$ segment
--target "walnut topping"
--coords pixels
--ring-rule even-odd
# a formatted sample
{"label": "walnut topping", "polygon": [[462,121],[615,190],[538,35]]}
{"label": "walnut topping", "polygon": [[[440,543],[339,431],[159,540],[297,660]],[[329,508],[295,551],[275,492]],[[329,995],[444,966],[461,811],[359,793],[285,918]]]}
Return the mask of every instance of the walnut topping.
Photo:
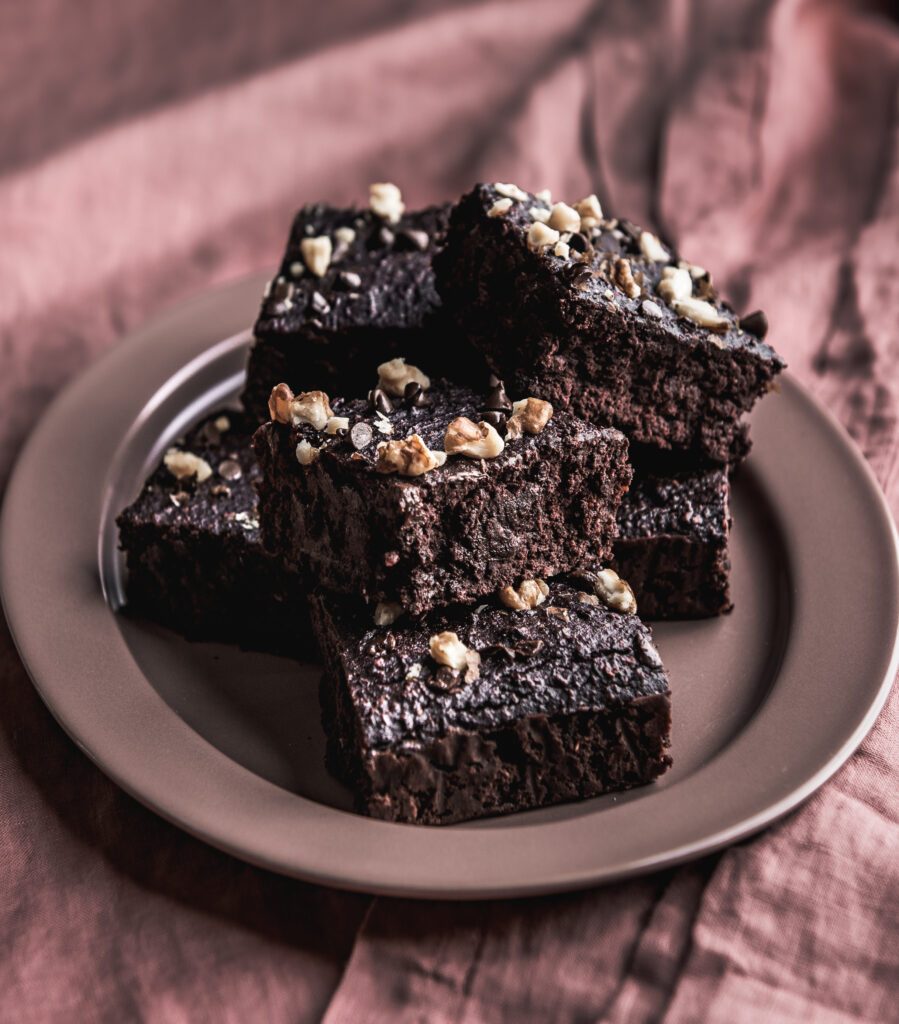
{"label": "walnut topping", "polygon": [[505,197],[496,201],[487,212],[488,218],[495,218],[505,215],[511,209],[513,202],[511,198]]}
{"label": "walnut topping", "polygon": [[296,457],[301,466],[308,466],[318,458],[320,453],[320,449],[313,446],[305,439],[299,442],[296,447]]}
{"label": "walnut topping", "polygon": [[579,603],[589,604],[595,606],[599,606],[599,598],[594,594],[590,594],[579,590],[578,595]]}
{"label": "walnut topping", "polygon": [[272,389],[268,403],[269,412],[272,421],[284,424],[290,423],[290,404],[294,398],[293,392],[286,383],[280,383]]}
{"label": "walnut topping", "polygon": [[657,236],[647,231],[642,231],[639,238],[640,247],[643,255],[646,259],[652,262],[666,262],[670,258],[670,254],[661,244]]}
{"label": "walnut topping", "polygon": [[521,189],[517,185],[510,183],[495,183],[493,187],[500,195],[516,201],[526,202],[529,198],[528,194]]}
{"label": "walnut topping", "polygon": [[637,606],[633,591],[627,582],[621,579],[613,569],[602,569],[595,574],[594,587],[597,595],[612,610],[628,614],[636,614]]}
{"label": "walnut topping", "polygon": [[495,458],[504,450],[504,443],[494,426],[485,421],[476,424],[466,417],[458,417],[449,424],[446,432],[444,444],[447,455],[460,454],[472,458]]}
{"label": "walnut topping", "polygon": [[641,308],[644,315],[656,318],[663,318],[663,309],[655,302],[646,298],[641,304]]}
{"label": "walnut topping", "polygon": [[550,402],[530,397],[513,403],[513,414],[507,425],[510,429],[513,420],[517,420],[523,430],[530,434],[537,434],[542,431],[553,415],[553,408]]}
{"label": "walnut topping", "polygon": [[629,298],[637,298],[640,294],[640,287],[634,279],[630,261],[622,257],[617,257],[614,263],[614,280],[617,285]]}
{"label": "walnut topping", "polygon": [[318,277],[324,276],[331,262],[332,254],[332,244],[329,236],[325,235],[302,239],[300,244],[303,261],[312,274]]}
{"label": "walnut topping", "polygon": [[553,254],[557,257],[564,260],[568,260],[570,256],[570,246],[564,241],[561,240],[556,243],[553,249]]}
{"label": "walnut topping", "polygon": [[375,215],[390,224],[398,223],[405,209],[400,190],[397,186],[391,183],[373,183],[369,189],[370,196],[369,205]]}
{"label": "walnut topping", "polygon": [[602,220],[602,210],[596,194],[591,194],[584,199],[574,204],[574,209],[580,216],[580,230],[589,230],[599,225]]}
{"label": "walnut topping", "polygon": [[470,682],[477,678],[479,673],[480,655],[463,644],[456,633],[452,631],[444,631],[430,637],[429,642],[431,656],[438,664],[446,666],[458,672],[465,670],[465,681]]}
{"label": "walnut topping", "polygon": [[560,240],[560,233],[540,221],[535,221],[531,226],[527,235],[527,243],[529,248],[535,251],[539,251],[549,245],[553,245]]}
{"label": "walnut topping", "polygon": [[408,383],[417,382],[424,391],[429,388],[431,383],[429,377],[416,367],[406,363],[404,358],[398,357],[377,366],[378,378],[378,387],[393,397],[403,397]]}
{"label": "walnut topping", "polygon": [[557,202],[552,207],[549,219],[549,226],[561,232],[579,232],[581,225],[581,217],[577,210],[563,202]]}
{"label": "walnut topping", "polygon": [[543,189],[536,192],[534,194],[536,198],[541,200],[547,204],[547,205],[551,205],[552,201],[551,196],[551,192],[549,188]]}
{"label": "walnut topping", "polygon": [[570,621],[570,615],[568,609],[560,606],[547,606],[545,610],[547,614],[552,615],[565,621]]}
{"label": "walnut topping", "polygon": [[[730,328],[731,324],[727,318],[719,314],[713,305],[703,300],[694,298],[672,300],[671,307],[678,315],[712,331],[724,333]],[[719,347],[723,347],[723,343],[712,338]]]}
{"label": "walnut topping", "polygon": [[331,435],[335,435],[341,430],[349,430],[349,417],[330,416],[325,426],[325,433]]}
{"label": "walnut topping", "polygon": [[512,416],[506,421],[506,430],[505,441],[515,440],[520,439],[523,433],[523,428],[521,418]]}
{"label": "walnut topping", "polygon": [[212,470],[209,464],[202,458],[192,453],[172,447],[167,450],[163,459],[163,463],[172,475],[179,480],[196,476],[197,482],[202,482],[211,476]]}
{"label": "walnut topping", "polygon": [[327,394],[321,391],[302,392],[289,402],[289,408],[290,422],[295,426],[307,422],[317,430],[323,430],[333,414]]}
{"label": "walnut topping", "polygon": [[375,606],[374,617],[374,624],[377,626],[384,626],[391,625],[402,615],[404,610],[401,604],[393,602],[380,602]]}
{"label": "walnut topping", "polygon": [[532,221],[538,221],[544,223],[548,223],[550,216],[550,211],[543,207],[537,207],[535,206],[530,208],[528,212]]}
{"label": "walnut topping", "polygon": [[516,588],[507,585],[499,590],[499,598],[502,604],[511,609],[516,611],[533,609],[544,602],[549,592],[548,586],[544,580],[539,579],[526,579]]}
{"label": "walnut topping", "polygon": [[682,268],[669,267],[663,268],[662,277],[657,287],[657,291],[660,297],[670,304],[677,300],[688,299],[692,294],[692,280],[688,272]]}
{"label": "walnut topping", "polygon": [[413,477],[419,476],[444,464],[446,457],[446,453],[430,451],[417,433],[407,438],[381,443],[378,447],[378,455],[375,467],[379,473],[397,473],[402,476]]}

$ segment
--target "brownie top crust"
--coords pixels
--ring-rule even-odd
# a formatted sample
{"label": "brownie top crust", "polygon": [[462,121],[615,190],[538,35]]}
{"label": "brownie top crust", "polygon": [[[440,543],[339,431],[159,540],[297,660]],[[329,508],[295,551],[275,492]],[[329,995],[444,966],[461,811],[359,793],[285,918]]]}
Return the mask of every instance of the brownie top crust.
{"label": "brownie top crust", "polygon": [[[544,602],[530,610],[514,611],[493,600],[473,608],[456,606],[413,618],[405,615],[388,628],[371,625],[371,609],[320,594],[314,600],[325,603],[332,633],[326,644],[338,658],[352,694],[366,745],[371,748],[416,748],[452,730],[485,731],[531,716],[613,709],[643,697],[668,694],[668,681],[649,629],[634,615],[612,610],[595,597],[589,574],[579,581],[550,580]],[[435,660],[435,638],[450,631],[469,652],[469,668],[456,670]],[[476,669],[470,667],[472,654],[476,654]]]}
{"label": "brownie top crust", "polygon": [[580,212],[564,203],[552,203],[513,185],[479,184],[459,201],[452,223],[470,224],[472,219],[500,245],[512,245],[526,253],[535,269],[554,273],[573,304],[613,309],[627,318],[642,323],[655,332],[662,329],[683,344],[691,347],[710,342],[719,348],[743,348],[780,369],[786,364],[764,340],[768,325],[763,313],[756,313],[741,320],[727,303],[720,298],[707,271],[681,259],[675,249],[627,220],[603,217],[597,202],[591,210],[588,200],[576,204]]}
{"label": "brownie top crust", "polygon": [[213,535],[231,534],[244,537],[248,543],[259,542],[259,523],[256,514],[257,497],[255,483],[260,474],[250,443],[255,423],[240,411],[226,410],[214,414],[172,443],[163,455],[163,459],[147,480],[139,496],[117,518],[120,528],[150,523],[177,532],[190,529]]}
{"label": "brownie top crust", "polygon": [[727,468],[714,468],[708,470],[665,477],[636,473],[618,511],[619,536],[624,539],[654,538],[664,536],[680,536],[692,538],[703,542],[726,538],[729,518],[729,484]]}
{"label": "brownie top crust", "polygon": [[337,208],[320,203],[301,207],[294,220],[279,271],[267,289],[254,330],[257,335],[271,337],[301,333],[306,329],[328,332],[357,328],[419,327],[440,305],[430,261],[445,232],[450,205],[428,207],[419,211],[403,212],[393,224],[369,209]]}

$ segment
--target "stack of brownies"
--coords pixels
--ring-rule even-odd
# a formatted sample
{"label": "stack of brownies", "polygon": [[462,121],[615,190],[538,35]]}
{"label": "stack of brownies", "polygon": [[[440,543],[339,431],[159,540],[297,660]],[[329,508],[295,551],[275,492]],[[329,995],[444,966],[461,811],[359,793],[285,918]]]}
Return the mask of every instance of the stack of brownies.
{"label": "stack of brownies", "polygon": [[218,411],[170,448],[138,498],[118,519],[129,572],[129,600],[135,608],[197,639],[224,639],[309,659],[317,643],[325,664],[320,693],[330,768],[352,788],[358,811],[393,821],[441,824],[587,797],[652,781],[667,768],[671,714],[669,683],[649,630],[639,619],[711,616],[728,610],[729,474],[749,449],[743,416],[784,365],[764,340],[764,315],[739,318],[718,298],[708,274],[632,224],[605,217],[594,195],[571,206],[500,183],[477,186],[455,205],[407,213],[395,185],[374,185],[368,210],[305,206],[294,221],[282,265],[263,298],[240,411]]}

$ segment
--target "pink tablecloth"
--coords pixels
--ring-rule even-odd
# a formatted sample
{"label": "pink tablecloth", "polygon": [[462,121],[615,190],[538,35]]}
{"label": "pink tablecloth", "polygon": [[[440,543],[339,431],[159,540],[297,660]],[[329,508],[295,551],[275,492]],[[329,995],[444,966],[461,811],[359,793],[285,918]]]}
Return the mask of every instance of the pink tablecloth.
{"label": "pink tablecloth", "polygon": [[[412,203],[452,196],[476,179],[511,180],[571,197],[596,190],[606,206],[659,229],[714,273],[739,308],[764,307],[773,323],[772,339],[805,384],[828,403],[863,447],[895,510],[899,507],[897,396],[899,385],[899,34],[889,4],[752,0],[570,0],[442,4],[425,0],[361,1],[336,5],[156,0],[16,3],[0,3],[0,313],[0,472],[4,478],[27,430],[62,384],[133,325],[172,301],[276,260],[291,209],[306,199],[363,200],[368,180],[396,180]],[[895,693],[858,754],[804,807],[763,835],[689,867],[594,891],[534,901],[472,905],[422,904],[336,893],[272,876],[205,847],[165,824],[115,788],[60,732],[32,689],[4,631],[0,651],[0,1020],[31,1021],[445,1021],[883,1021],[899,1017],[899,698]]]}

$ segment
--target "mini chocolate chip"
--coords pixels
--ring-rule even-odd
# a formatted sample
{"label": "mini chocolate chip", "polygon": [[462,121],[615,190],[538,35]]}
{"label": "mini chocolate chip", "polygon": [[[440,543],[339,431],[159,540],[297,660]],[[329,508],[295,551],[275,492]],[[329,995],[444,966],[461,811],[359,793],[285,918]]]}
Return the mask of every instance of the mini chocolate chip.
{"label": "mini chocolate chip", "polygon": [[273,285],[270,293],[269,298],[277,302],[292,298],[294,293],[294,287],[293,283],[284,279],[277,279]]}
{"label": "mini chocolate chip", "polygon": [[338,280],[342,286],[349,290],[357,289],[361,286],[362,280],[360,274],[350,271],[341,271],[338,276]]}
{"label": "mini chocolate chip", "polygon": [[421,384],[417,381],[409,381],[405,387],[403,397],[406,402],[412,405],[422,390]]}
{"label": "mini chocolate chip", "polygon": [[218,444],[221,440],[221,433],[215,425],[214,421],[210,420],[204,426],[202,432],[205,440],[213,445]]}
{"label": "mini chocolate chip", "polygon": [[757,310],[740,318],[740,327],[745,331],[755,336],[760,340],[764,340],[767,334],[769,325],[766,314],[761,310]]}
{"label": "mini chocolate chip", "polygon": [[491,389],[498,387],[502,382],[500,378],[495,374],[491,373],[488,378],[488,387]]}
{"label": "mini chocolate chip", "polygon": [[461,689],[462,679],[461,673],[454,670],[447,666],[441,666],[436,672],[428,678],[427,682],[432,688],[444,691],[452,691]]}
{"label": "mini chocolate chip", "polygon": [[376,388],[371,392],[370,399],[375,409],[383,415],[387,416],[393,411],[394,407],[390,398],[382,388]]}
{"label": "mini chocolate chip", "polygon": [[502,410],[486,410],[480,413],[480,419],[484,422],[488,423],[496,429],[501,432],[506,429],[506,415]]}
{"label": "mini chocolate chip", "polygon": [[393,246],[395,239],[395,235],[390,229],[385,226],[382,226],[379,231],[379,238],[382,244],[386,246]]}
{"label": "mini chocolate chip", "polygon": [[496,410],[511,413],[513,408],[513,404],[505,392],[503,381],[499,381],[486,400],[483,407],[488,410]]}
{"label": "mini chocolate chip", "polygon": [[430,241],[430,237],[427,232],[420,230],[407,229],[399,232],[399,238],[403,240],[419,251],[425,251],[428,247]]}
{"label": "mini chocolate chip", "polygon": [[312,307],[319,313],[323,315],[328,313],[330,310],[330,305],[322,294],[318,291],[314,291],[311,297]]}
{"label": "mini chocolate chip", "polygon": [[219,464],[218,471],[219,475],[224,479],[233,481],[239,479],[242,475],[241,465],[235,459],[227,459]]}
{"label": "mini chocolate chip", "polygon": [[350,430],[350,440],[354,448],[360,450],[364,448],[371,442],[373,434],[372,427],[367,423],[363,421],[359,421],[354,424]]}
{"label": "mini chocolate chip", "polygon": [[577,232],[572,234],[568,242],[570,249],[582,253],[587,251],[590,246],[589,241],[585,235],[579,232]]}
{"label": "mini chocolate chip", "polygon": [[572,287],[579,288],[584,288],[593,276],[592,270],[584,264],[574,265],[569,273],[569,281]]}
{"label": "mini chocolate chip", "polygon": [[348,428],[344,427],[338,427],[335,433],[337,437],[342,438],[346,438],[349,432]]}

